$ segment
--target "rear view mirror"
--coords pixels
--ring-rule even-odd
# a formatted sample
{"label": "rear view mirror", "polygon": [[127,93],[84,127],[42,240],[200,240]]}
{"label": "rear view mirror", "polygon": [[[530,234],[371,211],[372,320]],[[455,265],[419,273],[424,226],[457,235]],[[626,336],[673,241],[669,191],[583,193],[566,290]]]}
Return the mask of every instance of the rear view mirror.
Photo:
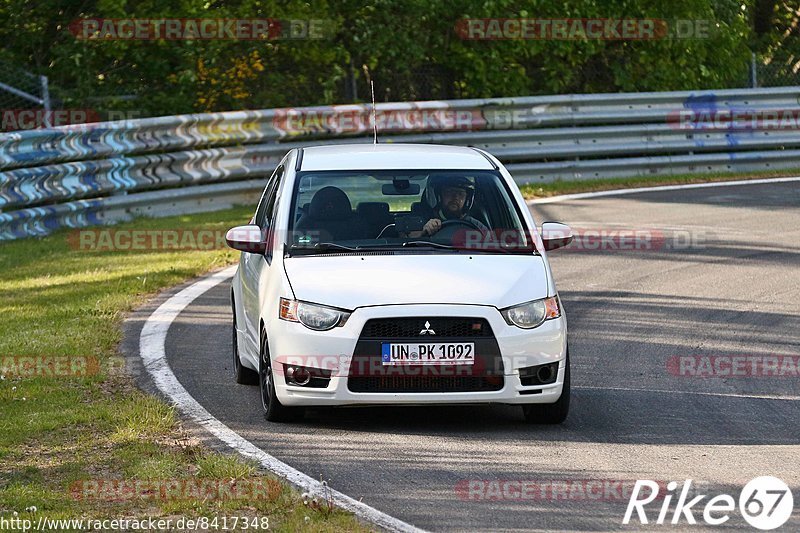
{"label": "rear view mirror", "polygon": [[556,222],[543,222],[541,230],[541,237],[546,251],[554,250],[566,246],[572,242],[573,236],[571,228],[567,225]]}
{"label": "rear view mirror", "polygon": [[418,184],[410,183],[409,180],[395,180],[390,184],[386,184],[382,185],[382,191],[383,195],[419,195],[420,191],[420,185]]}
{"label": "rear view mirror", "polygon": [[226,244],[230,247],[243,252],[263,254],[266,251],[267,243],[266,237],[258,225],[245,225],[232,228],[226,233]]}

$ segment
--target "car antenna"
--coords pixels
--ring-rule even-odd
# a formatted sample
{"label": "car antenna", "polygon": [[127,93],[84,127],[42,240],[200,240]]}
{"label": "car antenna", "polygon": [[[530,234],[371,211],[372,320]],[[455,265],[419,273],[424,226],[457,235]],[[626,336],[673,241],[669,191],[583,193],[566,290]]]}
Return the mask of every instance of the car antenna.
{"label": "car antenna", "polygon": [[373,128],[374,138],[374,144],[377,145],[378,141],[377,135],[378,135],[377,123],[376,112],[375,100],[374,91],[374,83],[371,79],[370,81],[372,101]]}
{"label": "car antenna", "polygon": [[369,81],[371,90],[372,106],[373,131],[374,137],[374,144],[377,145],[378,144],[378,140],[377,136],[378,132],[377,125],[376,110],[374,90],[374,83],[370,75],[368,66],[363,63],[362,68],[368,81]]}

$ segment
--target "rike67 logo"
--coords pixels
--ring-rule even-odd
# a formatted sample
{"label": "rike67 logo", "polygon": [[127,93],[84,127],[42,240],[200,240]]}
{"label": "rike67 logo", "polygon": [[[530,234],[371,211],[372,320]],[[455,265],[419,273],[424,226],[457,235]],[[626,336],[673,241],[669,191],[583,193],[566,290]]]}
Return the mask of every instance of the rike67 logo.
{"label": "rike67 logo", "polygon": [[[653,517],[648,517],[646,506],[657,499],[662,501],[654,524],[664,525],[672,510],[670,524],[677,525],[684,519],[687,524],[693,525],[697,523],[695,513],[699,513],[706,524],[716,526],[727,522],[737,507],[737,503],[732,495],[722,494],[706,499],[709,495],[693,493],[690,500],[692,480],[686,480],[678,493],[678,483],[674,481],[667,483],[666,494],[660,494],[661,485],[652,480],[637,480],[630,497],[627,509],[623,519],[623,525],[629,524],[635,510],[640,524],[648,524]],[[749,525],[760,530],[773,530],[785,524],[792,514],[794,505],[792,492],[782,480],[772,476],[762,476],[753,479],[745,485],[738,498],[738,510]],[[676,495],[677,499],[674,509],[670,509],[671,503]]]}

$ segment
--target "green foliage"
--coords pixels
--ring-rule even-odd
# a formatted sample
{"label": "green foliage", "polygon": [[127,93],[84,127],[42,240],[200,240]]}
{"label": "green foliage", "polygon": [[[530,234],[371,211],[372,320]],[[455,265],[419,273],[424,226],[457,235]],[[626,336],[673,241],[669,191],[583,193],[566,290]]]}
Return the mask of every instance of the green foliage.
{"label": "green foliage", "polygon": [[[376,82],[376,98],[381,101],[593,92],[646,91],[722,88],[746,85],[751,51],[780,55],[784,63],[794,56],[796,36],[789,38],[779,35],[796,22],[796,15],[777,0],[658,1],[654,0],[439,0],[307,0],[136,0],[38,0],[0,0],[0,35],[4,44],[0,58],[48,76],[62,107],[125,111],[145,116],[255,108],[342,103],[369,100],[364,64]],[[248,41],[225,40],[197,41],[78,40],[69,30],[69,22],[90,17],[115,18],[263,18],[327,20],[329,29],[324,39]],[[669,38],[635,41],[607,40],[462,40],[455,29],[459,19],[470,18],[645,18],[710,21],[708,38]],[[755,12],[767,13],[767,29],[753,30]]]}

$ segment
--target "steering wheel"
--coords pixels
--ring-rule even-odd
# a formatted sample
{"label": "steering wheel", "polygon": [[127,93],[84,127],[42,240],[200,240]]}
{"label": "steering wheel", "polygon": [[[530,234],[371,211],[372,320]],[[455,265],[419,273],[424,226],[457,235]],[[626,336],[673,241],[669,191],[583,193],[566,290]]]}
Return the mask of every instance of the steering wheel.
{"label": "steering wheel", "polygon": [[473,221],[466,219],[450,219],[442,222],[440,231],[444,229],[449,226],[461,225],[465,225],[477,230],[481,230]]}
{"label": "steering wheel", "polygon": [[440,230],[430,237],[437,240],[444,240],[451,241],[460,227],[466,227],[477,231],[481,231],[481,228],[472,221],[463,219],[452,219],[443,221]]}

